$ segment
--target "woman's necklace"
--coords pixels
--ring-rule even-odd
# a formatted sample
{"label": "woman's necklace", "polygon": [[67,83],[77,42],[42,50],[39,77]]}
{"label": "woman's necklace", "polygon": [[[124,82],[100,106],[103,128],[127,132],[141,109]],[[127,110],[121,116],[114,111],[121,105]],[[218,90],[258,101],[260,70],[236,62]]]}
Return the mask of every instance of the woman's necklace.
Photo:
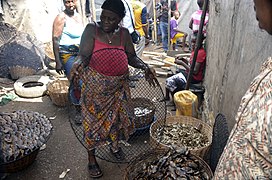
{"label": "woman's necklace", "polygon": [[115,29],[110,38],[109,34],[111,33],[106,33],[106,36],[109,44],[112,44],[112,39],[117,32],[119,31],[119,27],[116,29]]}
{"label": "woman's necklace", "polygon": [[114,35],[114,33],[113,33],[110,38],[109,33],[106,33],[107,39],[109,44],[112,44],[112,41],[111,41]]}

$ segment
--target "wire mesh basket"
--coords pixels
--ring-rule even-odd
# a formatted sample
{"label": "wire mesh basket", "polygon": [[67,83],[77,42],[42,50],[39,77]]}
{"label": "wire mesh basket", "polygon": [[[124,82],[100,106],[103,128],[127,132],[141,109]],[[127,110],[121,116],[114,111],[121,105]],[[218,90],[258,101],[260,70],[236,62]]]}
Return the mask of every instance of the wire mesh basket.
{"label": "wire mesh basket", "polygon": [[15,80],[16,80],[23,77],[28,76],[34,75],[36,72],[36,70],[30,67],[28,67],[16,65],[17,66],[13,66],[9,67],[9,71],[12,79]]}
{"label": "wire mesh basket", "polygon": [[48,95],[49,95],[51,100],[55,105],[60,106],[67,106],[69,101],[68,98],[69,81],[65,79],[66,80],[62,79],[63,80],[58,79],[48,84]]}
{"label": "wire mesh basket", "polygon": [[124,180],[152,179],[201,179],[205,180],[212,179],[213,174],[208,164],[201,158],[195,155],[189,153],[185,150],[182,152],[175,152],[175,150],[165,149],[152,149],[139,155],[133,159],[128,165],[125,171]]}
{"label": "wire mesh basket", "polygon": [[[150,123],[155,120],[164,123],[166,115],[166,108],[163,91],[160,85],[152,86],[144,79],[144,73],[140,70],[132,74],[128,72],[128,65],[119,62],[120,58],[125,58],[119,56],[120,49],[111,48],[109,54],[108,49],[103,49],[95,52],[96,60],[103,59],[110,59],[110,66],[103,61],[99,62],[89,61],[93,64],[86,68],[79,68],[78,70],[82,84],[80,103],[80,108],[72,102],[68,106],[69,119],[73,130],[77,138],[86,149],[90,149],[90,144],[96,143],[95,148],[96,157],[114,163],[125,163],[130,162],[132,158],[154,147],[156,142],[151,142],[149,133]],[[137,123],[133,123],[137,119],[132,105],[135,99],[138,101],[136,105],[144,104],[148,107],[152,107],[150,112],[145,115],[146,119],[141,119],[139,126],[144,128],[137,128]],[[121,160],[116,159],[110,150],[113,138],[119,139],[115,141],[125,154],[125,159]],[[109,72],[119,72],[121,66],[127,71],[119,75],[108,75]],[[100,67],[99,70],[104,71],[103,74],[91,66]],[[118,135],[110,135],[111,131]],[[114,67],[114,61],[118,61]]]}
{"label": "wire mesh basket", "polygon": [[[166,119],[165,124],[155,122],[151,124],[150,131],[151,141],[154,141],[159,143],[160,144],[159,148],[168,148],[175,144],[168,145],[162,142],[163,137],[163,134],[158,134],[157,130],[161,127],[161,132],[165,130],[164,129],[166,125],[178,123],[178,124],[189,125],[196,128],[201,126],[201,129],[199,129],[200,133],[207,137],[209,142],[204,145],[206,146],[198,147],[188,147],[192,154],[196,155],[204,159],[205,159],[208,152],[210,148],[212,141],[212,132],[213,134],[212,128],[206,123],[200,120],[190,116],[168,116]],[[193,136],[193,133],[189,136]],[[185,147],[187,146],[183,145],[181,145]],[[188,137],[183,137],[185,138],[189,137],[187,136]]]}

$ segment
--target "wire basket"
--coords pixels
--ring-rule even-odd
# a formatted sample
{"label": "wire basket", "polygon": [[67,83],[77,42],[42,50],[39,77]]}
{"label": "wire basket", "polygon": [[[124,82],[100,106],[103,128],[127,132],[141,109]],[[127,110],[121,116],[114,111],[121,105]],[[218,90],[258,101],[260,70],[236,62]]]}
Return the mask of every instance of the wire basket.
{"label": "wire basket", "polygon": [[[133,107],[135,115],[135,121],[134,121],[136,130],[137,129],[141,129],[149,127],[153,120],[153,119],[155,112],[155,107],[151,100],[147,98],[139,97],[135,98],[132,98],[131,102],[131,106]],[[139,113],[136,112],[139,111]]]}
{"label": "wire basket", "polygon": [[17,79],[27,76],[34,75],[36,72],[36,70],[32,68],[23,66],[20,66],[16,65],[16,66],[9,67],[9,71],[12,79],[16,80]]}
{"label": "wire basket", "polygon": [[[209,142],[208,143],[206,146],[198,148],[191,148],[187,147],[191,152],[191,153],[204,159],[206,159],[206,156],[210,148],[212,141],[212,135],[213,131],[211,127],[206,123],[201,120],[195,118],[190,116],[170,116],[166,118],[166,120],[165,125],[170,124],[178,123],[182,124],[191,125],[194,127],[197,127],[201,125],[202,128],[200,130],[201,133],[207,136]],[[160,136],[159,138],[155,138],[154,134],[155,134],[157,129],[163,127],[163,124],[160,124],[155,121],[155,122],[151,124],[150,131],[150,135],[151,141],[155,141],[155,142],[159,143],[159,148],[168,148],[171,146],[169,145],[163,144],[160,140]]]}
{"label": "wire basket", "polygon": [[[158,165],[164,157],[169,155],[169,148],[167,149],[152,149],[149,151],[143,153],[136,157],[130,162],[125,170],[124,180],[134,180],[138,179],[137,176],[138,174],[143,172],[143,166],[146,166],[151,163],[155,161]],[[198,162],[199,166],[199,171],[205,172],[207,176],[205,179],[212,179],[213,175],[213,174],[208,164],[201,158],[197,156],[192,154],[189,154],[186,156],[193,160]],[[172,158],[172,161],[175,161],[175,158],[171,156],[176,156],[178,159],[177,155],[170,154],[169,158]],[[158,176],[157,177],[153,179],[163,179]],[[175,179],[170,177],[169,177],[169,179]],[[158,168],[161,164],[156,167]],[[190,178],[186,178],[184,179],[188,179]],[[165,161],[168,161],[168,157],[167,160]]]}
{"label": "wire basket", "polygon": [[0,165],[0,172],[5,173],[14,173],[22,170],[26,168],[32,164],[35,160],[39,152],[39,149],[41,148],[38,148],[23,157],[14,161],[5,163]]}
{"label": "wire basket", "polygon": [[66,80],[62,80],[58,79],[59,80],[54,81],[50,83],[49,82],[48,89],[48,95],[49,95],[51,100],[55,105],[60,106],[67,106],[69,102],[68,97],[69,81],[65,79]]}

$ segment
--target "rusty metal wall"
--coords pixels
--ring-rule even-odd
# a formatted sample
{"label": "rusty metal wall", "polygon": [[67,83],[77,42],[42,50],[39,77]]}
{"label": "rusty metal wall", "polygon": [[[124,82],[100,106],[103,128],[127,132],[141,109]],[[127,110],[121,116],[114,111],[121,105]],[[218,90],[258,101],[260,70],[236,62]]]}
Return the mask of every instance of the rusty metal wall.
{"label": "rusty metal wall", "polygon": [[231,129],[235,122],[235,116],[242,97],[248,88],[252,80],[259,72],[261,64],[270,56],[272,56],[272,37],[265,32],[259,29],[255,16],[253,5],[253,0],[230,0],[226,1],[216,0],[210,0],[210,13],[208,29],[208,45],[207,66],[204,83],[206,87],[205,99],[208,109],[205,110],[211,112],[215,117],[218,112],[223,113],[227,117],[229,129]]}

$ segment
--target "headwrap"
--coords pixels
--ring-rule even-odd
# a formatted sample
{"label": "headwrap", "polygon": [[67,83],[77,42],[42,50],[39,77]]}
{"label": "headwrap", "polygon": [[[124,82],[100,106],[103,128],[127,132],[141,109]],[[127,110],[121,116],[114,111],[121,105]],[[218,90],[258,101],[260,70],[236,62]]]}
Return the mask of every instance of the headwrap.
{"label": "headwrap", "polygon": [[117,14],[122,20],[125,16],[125,12],[126,13],[124,5],[122,1],[120,0],[105,0],[101,7],[103,9],[111,11]]}

